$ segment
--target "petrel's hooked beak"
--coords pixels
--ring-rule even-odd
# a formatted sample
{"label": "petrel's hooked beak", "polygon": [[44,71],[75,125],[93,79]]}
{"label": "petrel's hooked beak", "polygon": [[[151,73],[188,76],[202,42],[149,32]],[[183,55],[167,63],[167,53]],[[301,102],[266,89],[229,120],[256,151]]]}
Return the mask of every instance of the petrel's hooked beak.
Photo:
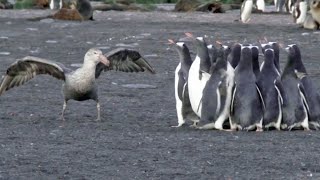
{"label": "petrel's hooked beak", "polygon": [[110,66],[110,61],[106,58],[107,57],[101,54],[99,57],[100,62],[107,66]]}

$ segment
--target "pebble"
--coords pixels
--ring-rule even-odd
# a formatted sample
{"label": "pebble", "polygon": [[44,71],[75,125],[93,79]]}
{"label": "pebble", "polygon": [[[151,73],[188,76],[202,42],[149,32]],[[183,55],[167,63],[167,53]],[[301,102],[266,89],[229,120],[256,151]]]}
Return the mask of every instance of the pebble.
{"label": "pebble", "polygon": [[135,47],[139,45],[138,43],[127,44],[121,43],[116,44],[117,47]]}
{"label": "pebble", "polygon": [[57,41],[55,40],[47,40],[46,43],[57,43]]}
{"label": "pebble", "polygon": [[157,87],[153,85],[143,84],[122,84],[121,86],[126,88],[137,89],[156,89]]}
{"label": "pebble", "polygon": [[158,54],[147,54],[149,55],[144,55],[144,57],[158,57]]}
{"label": "pebble", "polygon": [[0,52],[0,55],[10,55],[12,53],[8,52]]}
{"label": "pebble", "polygon": [[33,31],[38,31],[38,28],[26,28],[26,30]]}
{"label": "pebble", "polygon": [[53,23],[54,21],[54,19],[48,18],[40,20],[40,22],[45,23]]}

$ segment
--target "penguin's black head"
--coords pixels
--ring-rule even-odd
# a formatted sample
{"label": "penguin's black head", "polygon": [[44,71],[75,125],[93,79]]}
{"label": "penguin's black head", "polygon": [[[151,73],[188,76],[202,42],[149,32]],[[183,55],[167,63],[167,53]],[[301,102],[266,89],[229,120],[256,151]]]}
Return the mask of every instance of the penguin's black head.
{"label": "penguin's black head", "polygon": [[241,52],[241,44],[237,43],[233,45],[229,58],[231,59],[229,60],[232,67],[235,68],[236,68],[236,67],[238,64],[240,60]]}
{"label": "penguin's black head", "polygon": [[300,50],[298,46],[296,45],[298,44],[290,44],[292,45],[288,45],[288,46],[293,48],[294,49],[296,53],[300,53]]}
{"label": "penguin's black head", "polygon": [[290,65],[295,64],[296,54],[295,49],[291,46],[286,47],[285,49],[288,54],[288,63],[287,61],[288,65]]}
{"label": "penguin's black head", "polygon": [[272,48],[275,52],[275,54],[279,53],[280,47],[278,43],[276,42],[269,42],[269,46],[270,44]]}
{"label": "penguin's black head", "polygon": [[205,47],[204,46],[207,48],[207,44],[203,37],[198,37],[196,38],[195,39],[196,45],[201,47]]}
{"label": "penguin's black head", "polygon": [[273,64],[274,54],[274,50],[270,48],[269,48],[267,49],[266,49],[264,54],[266,63],[273,62],[269,64]]}
{"label": "penguin's black head", "polygon": [[261,44],[262,52],[264,54],[266,49],[271,48],[272,48],[271,45],[267,44]]}
{"label": "penguin's black head", "polygon": [[253,58],[259,59],[258,58],[259,54],[259,50],[258,46],[250,46],[252,53]]}
{"label": "penguin's black head", "polygon": [[301,72],[307,73],[307,71],[302,61],[301,53],[300,48],[295,44],[290,45],[288,46],[291,47],[294,49],[296,58],[295,63],[296,69]]}
{"label": "penguin's black head", "polygon": [[252,52],[250,47],[242,47],[241,50],[241,56],[244,60],[251,59],[252,59]]}
{"label": "penguin's black head", "polygon": [[227,46],[225,45],[223,46],[224,50],[224,56],[225,58],[230,54],[232,50],[231,46]]}
{"label": "penguin's black head", "polygon": [[237,43],[236,44],[235,43],[231,49],[231,55],[235,57],[240,57],[241,53],[241,46],[242,48],[241,44]]}
{"label": "penguin's black head", "polygon": [[177,42],[176,44],[175,42],[175,48],[179,50],[183,50],[184,47],[185,49],[185,43],[181,42]]}

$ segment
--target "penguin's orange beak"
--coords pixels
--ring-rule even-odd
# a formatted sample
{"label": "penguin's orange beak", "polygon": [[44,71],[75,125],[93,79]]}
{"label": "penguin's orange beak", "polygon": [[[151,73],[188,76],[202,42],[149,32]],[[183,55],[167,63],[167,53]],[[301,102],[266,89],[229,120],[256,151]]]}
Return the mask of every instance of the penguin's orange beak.
{"label": "penguin's orange beak", "polygon": [[175,44],[174,40],[170,39],[168,39],[170,45],[171,44]]}
{"label": "penguin's orange beak", "polygon": [[193,34],[189,32],[186,32],[185,35],[190,38],[194,38]]}
{"label": "penguin's orange beak", "polygon": [[109,67],[110,66],[110,62],[102,53],[99,57],[100,62]]}

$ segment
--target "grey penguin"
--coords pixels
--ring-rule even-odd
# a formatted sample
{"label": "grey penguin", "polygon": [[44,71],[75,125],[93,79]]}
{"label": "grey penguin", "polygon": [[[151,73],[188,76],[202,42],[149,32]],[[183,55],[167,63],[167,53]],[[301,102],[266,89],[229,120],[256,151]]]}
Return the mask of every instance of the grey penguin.
{"label": "grey penguin", "polygon": [[173,40],[169,39],[170,44],[174,44],[176,46],[174,46],[177,52],[178,52],[179,58],[180,61],[175,70],[175,92],[176,108],[178,120],[178,125],[172,127],[179,127],[186,123],[186,118],[190,117],[193,118],[197,118],[195,114],[193,113],[190,102],[189,98],[187,82],[188,80],[188,75],[190,67],[192,63],[192,59],[191,58],[189,49],[184,42],[179,42],[175,43]]}
{"label": "grey penguin", "polygon": [[240,19],[242,23],[248,23],[250,20],[251,15],[253,7],[253,0],[244,0],[242,3],[240,11]]}
{"label": "grey penguin", "polygon": [[237,68],[236,67],[238,64],[240,60],[241,52],[241,44],[238,43],[234,44],[231,48],[231,52],[228,56],[228,60],[233,68]]}
{"label": "grey penguin", "polygon": [[[186,33],[187,36],[193,38],[194,40],[195,45],[197,48],[197,55],[190,68],[188,78],[188,89],[189,97],[192,109],[196,113],[199,118],[201,117],[201,104],[200,102],[202,97],[202,93],[203,89],[210,77],[209,71],[211,67],[207,67],[210,62],[210,58],[208,52],[207,45],[203,37],[199,37],[195,38],[189,33]],[[194,125],[196,125],[199,121],[200,120],[194,120]]]}
{"label": "grey penguin", "polygon": [[208,124],[198,127],[198,129],[216,129],[223,130],[223,126],[224,122],[228,119],[230,112],[230,107],[232,95],[232,90],[234,82],[234,70],[230,64],[227,60],[227,56],[230,49],[226,46],[222,46],[217,52],[217,61],[213,68],[210,78],[203,89],[201,114],[201,118],[200,122],[204,122]]}
{"label": "grey penguin", "polygon": [[317,131],[320,127],[320,97],[318,91],[317,93],[317,89],[312,81],[311,77],[308,74],[304,65],[302,61],[301,52],[299,48],[296,44],[292,44],[294,45],[288,45],[293,48],[294,48],[296,55],[297,58],[295,62],[296,63],[295,67],[296,71],[296,73],[302,84],[304,88],[306,101],[308,105],[309,121],[309,125],[311,125],[312,129],[317,129]]}
{"label": "grey penguin", "polygon": [[305,92],[304,88],[297,75],[296,64],[297,58],[296,53],[293,47],[289,46],[286,49],[288,55],[288,59],[285,67],[281,76],[281,82],[282,82],[285,95],[287,97],[283,104],[283,118],[281,124],[281,129],[285,129],[290,130],[297,128],[304,128],[305,130],[309,130],[307,103],[305,99]]}
{"label": "grey penguin", "polygon": [[265,56],[264,65],[261,70],[257,80],[257,83],[260,89],[261,94],[265,105],[265,108],[263,118],[263,126],[267,129],[273,127],[281,131],[280,127],[282,118],[282,114],[283,96],[284,92],[279,73],[275,66],[274,61],[274,49],[266,49],[264,52],[264,58]]}
{"label": "grey penguin", "polygon": [[262,125],[264,105],[262,97],[259,89],[256,82],[256,78],[253,72],[252,61],[252,53],[250,47],[243,47],[241,51],[241,56],[240,61],[238,65],[235,70],[235,83],[233,89],[233,95],[231,103],[230,112],[230,118],[229,118],[231,130],[237,130],[235,129],[244,130],[253,130],[256,128],[257,131],[262,131]]}

